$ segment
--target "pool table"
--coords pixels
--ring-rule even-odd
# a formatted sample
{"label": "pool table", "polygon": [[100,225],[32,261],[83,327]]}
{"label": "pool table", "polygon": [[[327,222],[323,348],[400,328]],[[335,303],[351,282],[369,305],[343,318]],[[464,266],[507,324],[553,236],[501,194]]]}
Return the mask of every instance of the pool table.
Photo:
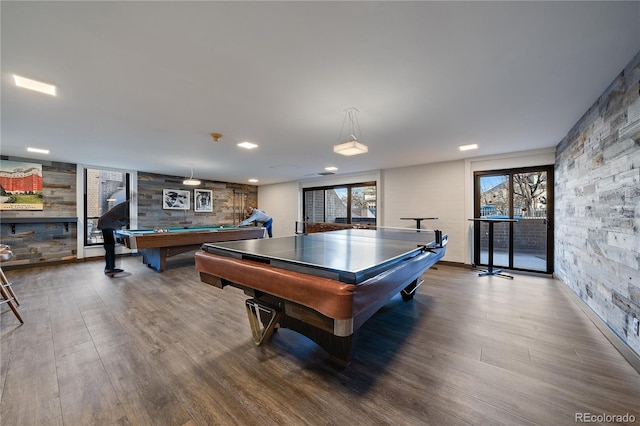
{"label": "pool table", "polygon": [[265,228],[253,226],[238,227],[231,225],[227,226],[202,226],[153,229],[116,230],[114,234],[116,241],[131,249],[141,251],[144,263],[160,272],[165,271],[167,258],[182,253],[198,249],[204,243],[243,240],[263,238],[265,233]]}
{"label": "pool table", "polygon": [[278,328],[287,328],[304,335],[327,351],[330,360],[342,368],[351,363],[359,328],[383,306],[399,293],[406,302],[412,299],[418,286],[423,282],[421,275],[445,255],[448,238],[439,231],[432,231],[377,227],[377,229],[349,229],[267,239],[202,244],[202,249],[195,253],[195,266],[202,282],[221,289],[229,286],[238,288],[250,297],[245,304],[254,341],[258,347],[266,342]]}

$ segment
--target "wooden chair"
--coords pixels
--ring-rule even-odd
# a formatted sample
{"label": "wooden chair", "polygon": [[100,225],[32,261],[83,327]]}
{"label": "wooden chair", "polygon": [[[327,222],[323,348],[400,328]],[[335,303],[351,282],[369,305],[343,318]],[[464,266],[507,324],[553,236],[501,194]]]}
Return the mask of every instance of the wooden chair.
{"label": "wooden chair", "polygon": [[[0,305],[6,303],[13,312],[22,325],[24,322],[16,307],[20,305],[15,294],[12,289],[12,284],[10,283],[0,266],[0,294],[4,300],[0,300]],[[9,260],[14,256],[8,245],[0,245],[0,261],[5,261]]]}

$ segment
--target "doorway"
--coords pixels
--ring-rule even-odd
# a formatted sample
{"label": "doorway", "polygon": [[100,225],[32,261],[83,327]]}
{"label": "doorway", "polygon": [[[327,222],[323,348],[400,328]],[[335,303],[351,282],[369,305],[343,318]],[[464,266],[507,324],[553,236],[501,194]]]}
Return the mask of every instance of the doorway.
{"label": "doorway", "polygon": [[[540,167],[474,172],[474,217],[517,219],[517,222],[494,223],[494,265],[508,269],[539,272],[551,274],[554,270],[553,257],[553,166],[538,166]],[[488,265],[488,223],[481,222],[474,225],[474,265]]]}

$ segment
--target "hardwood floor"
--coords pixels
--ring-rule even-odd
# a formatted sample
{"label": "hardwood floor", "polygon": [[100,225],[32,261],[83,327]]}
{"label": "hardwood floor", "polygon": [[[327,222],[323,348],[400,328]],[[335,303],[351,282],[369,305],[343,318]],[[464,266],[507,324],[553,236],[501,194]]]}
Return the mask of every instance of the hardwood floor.
{"label": "hardwood floor", "polygon": [[159,274],[143,265],[137,256],[117,260],[132,275],[112,279],[102,275],[102,261],[6,272],[21,303],[19,310],[26,324],[20,324],[5,304],[0,315],[0,425],[376,425],[565,425],[575,424],[576,413],[635,416],[635,424],[640,424],[640,376],[593,324],[558,280],[516,274],[514,281],[480,276],[466,269],[440,265],[427,272],[415,298],[407,303],[396,297],[361,328],[354,362],[342,371],[326,361],[326,354],[310,340],[282,328],[260,349],[254,346],[244,306],[245,295],[233,287],[222,290],[201,283],[189,255],[174,258],[165,272]]}

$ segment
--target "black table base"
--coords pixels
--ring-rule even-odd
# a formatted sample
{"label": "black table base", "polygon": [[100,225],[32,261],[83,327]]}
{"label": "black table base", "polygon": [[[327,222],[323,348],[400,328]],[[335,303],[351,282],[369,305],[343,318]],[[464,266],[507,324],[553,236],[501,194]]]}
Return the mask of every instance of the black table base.
{"label": "black table base", "polygon": [[470,221],[479,222],[484,222],[488,223],[489,227],[488,238],[488,269],[483,271],[478,274],[480,276],[498,276],[509,279],[515,278],[509,274],[503,273],[501,269],[494,269],[493,266],[494,238],[493,239],[494,227],[494,223],[501,222],[518,222],[514,219],[504,219],[482,218],[475,218],[473,219],[469,219]]}

